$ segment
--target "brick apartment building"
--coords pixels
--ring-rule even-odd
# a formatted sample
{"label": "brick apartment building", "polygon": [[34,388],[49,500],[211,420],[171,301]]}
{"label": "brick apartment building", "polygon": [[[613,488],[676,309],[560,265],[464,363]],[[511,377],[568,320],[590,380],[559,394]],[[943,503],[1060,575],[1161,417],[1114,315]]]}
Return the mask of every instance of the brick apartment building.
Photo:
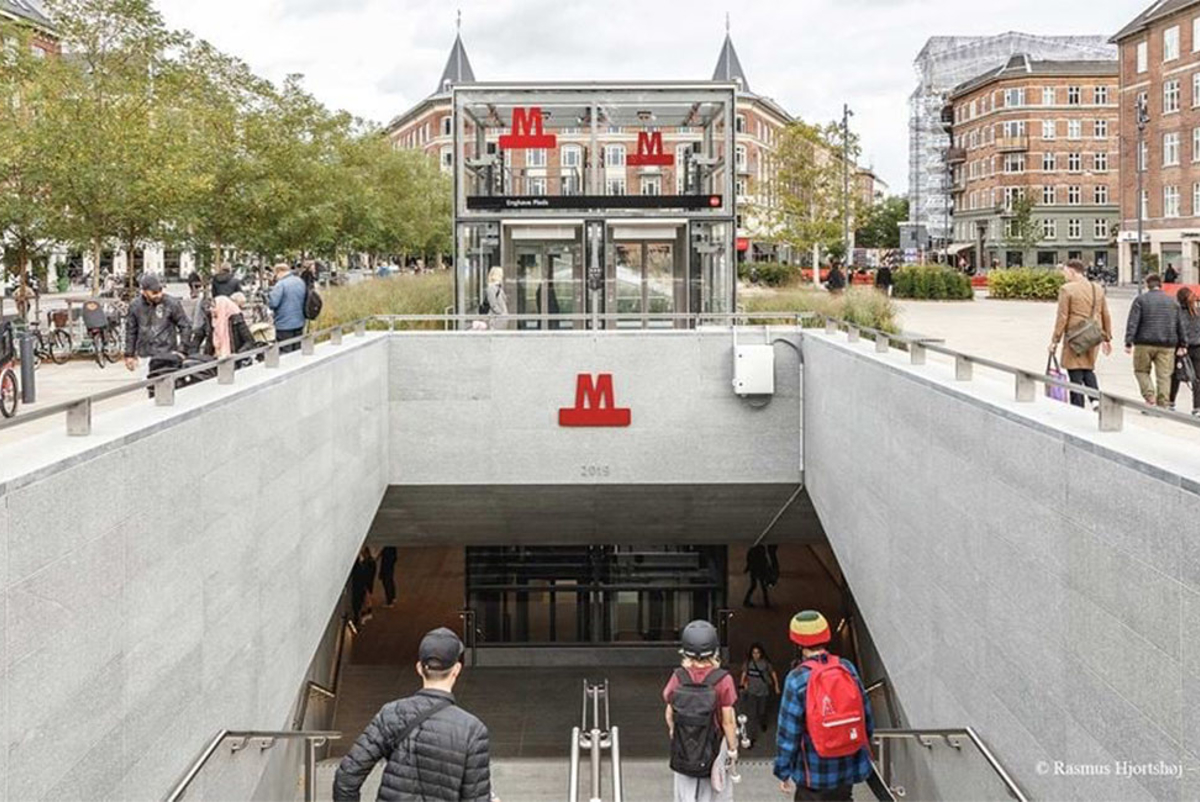
{"label": "brick apartment building", "polygon": [[[1131,280],[1137,241],[1138,194],[1137,189],[1139,161],[1143,169],[1142,213],[1144,220],[1144,252],[1158,256],[1160,270],[1173,265],[1187,282],[1200,281],[1200,0],[1159,0],[1113,37],[1120,50],[1120,218],[1120,260],[1122,280]],[[1139,159],[1136,105],[1140,99],[1146,100],[1149,118]]]}
{"label": "brick apartment building", "polygon": [[30,46],[34,55],[41,56],[60,53],[61,49],[54,32],[53,23],[44,15],[39,6],[27,0],[0,0],[0,22],[16,23],[26,27],[32,32]]}
{"label": "brick apartment building", "polygon": [[[795,118],[770,98],[752,91],[728,31],[711,80],[737,84],[736,137],[735,153],[738,218],[737,247],[740,260],[769,260],[788,257],[766,240],[770,153],[780,131]],[[444,171],[453,169],[450,87],[477,81],[460,35],[455,40],[435,92],[390,122],[385,131],[397,148],[418,149],[438,159]],[[525,194],[562,194],[583,192],[579,178],[589,139],[588,132],[584,128],[559,130],[559,147],[550,151],[515,151],[505,153],[506,164]],[[653,168],[630,166],[626,157],[636,149],[636,132],[613,129],[602,130],[599,139],[604,167],[604,193],[609,194],[681,194],[683,175],[673,167]],[[684,163],[679,155],[697,136],[688,130],[662,130],[664,150],[677,153],[676,164]],[[874,195],[876,188],[872,173],[857,177],[858,191]]]}
{"label": "brick apartment building", "polygon": [[[1005,65],[959,85],[949,96],[952,144],[946,158],[952,174],[954,254],[975,266],[1055,265],[1071,258],[1098,265],[1112,265],[1115,259],[1115,234],[1118,218],[1117,62],[1105,61],[1067,61],[1037,60],[1018,54]],[[1041,238],[1030,252],[1015,242],[1013,205],[1021,197],[1033,201],[1033,220]]]}

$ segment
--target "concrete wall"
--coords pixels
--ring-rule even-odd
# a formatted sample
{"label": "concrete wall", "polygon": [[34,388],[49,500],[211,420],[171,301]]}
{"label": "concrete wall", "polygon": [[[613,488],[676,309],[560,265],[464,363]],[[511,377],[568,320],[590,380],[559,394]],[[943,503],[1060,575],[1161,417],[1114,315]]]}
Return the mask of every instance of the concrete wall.
{"label": "concrete wall", "polygon": [[[877,357],[872,345],[816,334],[805,336],[805,447],[807,487],[912,726],[974,726],[1030,796],[1057,799],[1200,799],[1197,747],[1200,719],[1194,700],[1200,692],[1200,469],[1196,444],[1129,422],[1124,433],[1099,435],[1094,415],[1040,398],[1033,404],[1014,404],[1011,379],[988,378],[979,367],[973,382],[956,383],[948,363],[911,368],[906,353]],[[1117,777],[1121,762],[1183,766],[1183,777]],[[1061,775],[1067,766],[1097,766],[1108,775],[1085,777]],[[971,798],[968,788],[941,787],[942,798]]]}
{"label": "concrete wall", "polygon": [[[314,357],[286,356],[278,372],[256,367],[241,372],[233,389],[211,382],[180,392],[173,410],[141,402],[98,416],[93,436],[82,440],[42,434],[0,449],[0,712],[0,799],[158,799],[220,728],[285,729],[299,688],[387,482],[387,338],[374,334],[364,341],[350,337],[342,347],[322,346]],[[249,798],[258,777],[226,778],[192,797]]]}
{"label": "concrete wall", "polygon": [[[801,475],[801,385],[796,351],[784,344],[776,345],[776,395],[770,404],[758,410],[733,394],[733,336],[728,332],[640,332],[595,334],[585,333],[470,332],[454,333],[414,332],[393,336],[390,355],[391,484],[681,484],[798,483]],[[560,428],[558,408],[574,406],[577,373],[613,373],[616,404],[633,410],[629,429]],[[742,342],[764,342],[762,330],[741,332]],[[774,336],[795,337],[781,329]]]}

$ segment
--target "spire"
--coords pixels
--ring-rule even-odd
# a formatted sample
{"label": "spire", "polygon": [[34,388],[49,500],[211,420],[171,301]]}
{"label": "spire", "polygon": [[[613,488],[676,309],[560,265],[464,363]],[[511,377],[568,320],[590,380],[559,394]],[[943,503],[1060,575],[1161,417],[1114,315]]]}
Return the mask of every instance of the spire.
{"label": "spire", "polygon": [[713,76],[713,81],[731,81],[737,84],[741,92],[750,93],[751,91],[730,36],[730,22],[728,12],[726,18],[726,34]]}
{"label": "spire", "polygon": [[475,78],[461,38],[461,11],[459,9],[456,20],[456,38],[434,95],[448,92],[451,86],[474,82]]}

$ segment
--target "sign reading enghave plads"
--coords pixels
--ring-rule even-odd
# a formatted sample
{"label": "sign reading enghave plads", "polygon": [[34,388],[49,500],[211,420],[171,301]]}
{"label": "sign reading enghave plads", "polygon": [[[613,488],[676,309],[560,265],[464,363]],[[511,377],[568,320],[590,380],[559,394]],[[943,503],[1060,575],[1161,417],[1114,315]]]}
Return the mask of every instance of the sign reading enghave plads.
{"label": "sign reading enghave plads", "polygon": [[631,423],[631,410],[627,408],[616,408],[612,374],[602,373],[593,377],[589,372],[577,375],[575,407],[559,408],[559,424],[563,427],[628,427]]}

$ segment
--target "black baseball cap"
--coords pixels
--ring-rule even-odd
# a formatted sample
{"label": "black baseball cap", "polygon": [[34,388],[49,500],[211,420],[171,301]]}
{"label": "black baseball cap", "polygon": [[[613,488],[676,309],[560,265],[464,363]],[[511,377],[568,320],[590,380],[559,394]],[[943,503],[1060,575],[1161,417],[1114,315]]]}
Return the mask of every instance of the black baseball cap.
{"label": "black baseball cap", "polygon": [[423,638],[419,647],[419,661],[425,668],[439,671],[448,669],[458,662],[464,651],[464,646],[458,635],[446,627],[441,627],[428,632]]}
{"label": "black baseball cap", "polygon": [[141,277],[140,284],[140,288],[145,291],[150,292],[156,292],[162,289],[161,283],[157,276],[153,274],[145,274]]}

